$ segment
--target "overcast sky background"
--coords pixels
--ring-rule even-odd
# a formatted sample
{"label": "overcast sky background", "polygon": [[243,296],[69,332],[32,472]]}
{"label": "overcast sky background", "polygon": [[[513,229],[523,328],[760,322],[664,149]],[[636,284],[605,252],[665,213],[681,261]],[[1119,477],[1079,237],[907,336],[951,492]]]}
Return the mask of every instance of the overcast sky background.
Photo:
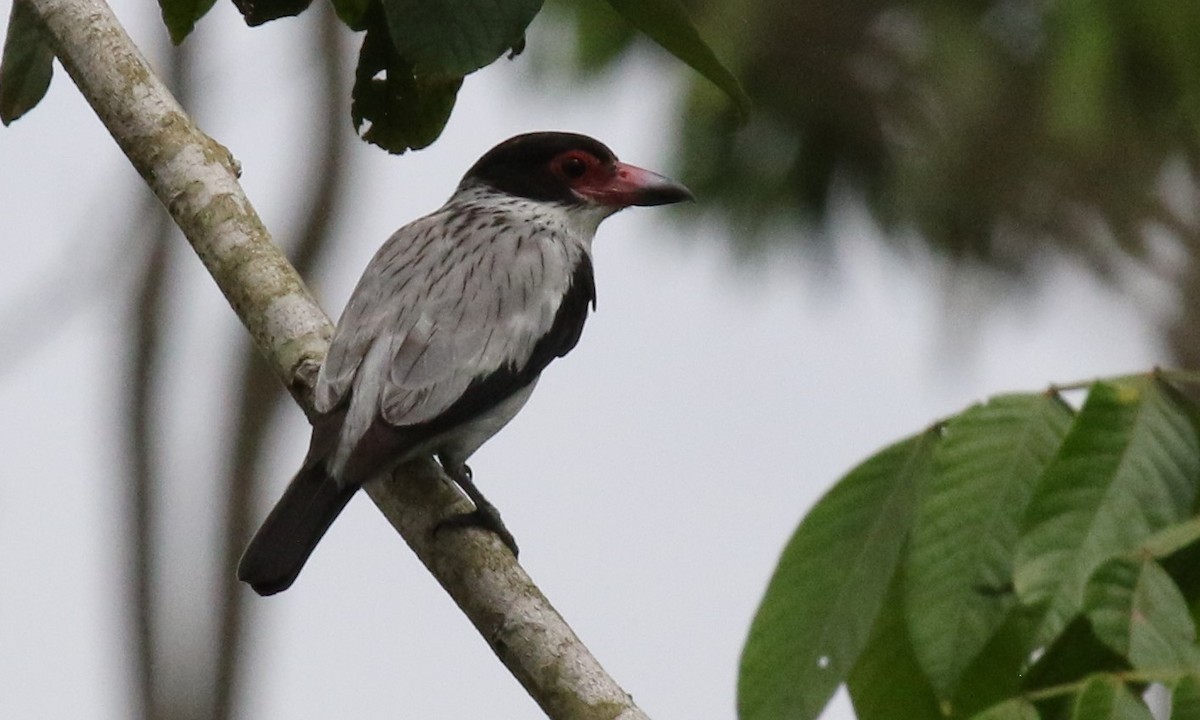
{"label": "overcast sky background", "polygon": [[[722,243],[720,225],[681,227],[660,209],[632,209],[604,223],[595,244],[599,306],[575,352],[549,369],[525,412],[472,459],[476,477],[522,545],[522,563],[608,670],[654,718],[733,718],[737,659],[748,625],[779,553],[801,516],[835,479],[876,449],[990,394],[1148,368],[1166,360],[1151,319],[1077,269],[1048,266],[1039,293],[948,291],[935,260],[884,250],[866,216],[846,207],[835,220],[836,262],[829,266],[790,250],[759,261],[738,262]],[[131,710],[122,544],[125,538],[118,440],[122,366],[123,266],[139,261],[139,238],[119,235],[141,182],[61,70],[42,105],[0,134],[0,238],[7,252],[0,268],[0,406],[6,409],[0,506],[0,718],[125,718]],[[251,604],[253,631],[243,718],[526,718],[540,712],[363,495],[335,525],[292,590]],[[367,259],[396,227],[441,205],[469,164],[495,143],[521,131],[556,128],[592,134],[629,162],[670,172],[663,139],[685,119],[672,114],[681,66],[653,51],[582,91],[539,75],[529,54],[468,77],[447,132],[431,149],[397,158],[361,143],[354,146],[353,204],[336,231],[336,254],[326,273],[310,280],[327,311],[336,317]],[[169,353],[162,438],[171,592],[165,617],[202,642],[211,628],[201,620],[214,514],[211,486],[228,445],[226,364],[241,326],[190,251],[169,285],[178,346]],[[294,231],[290,198],[302,192],[312,161],[294,138],[303,136],[310,68],[304,18],[245,29],[230,4],[221,2],[198,26],[200,125],[239,157],[248,194],[277,237]],[[271,494],[280,491],[303,455],[308,433],[301,412],[291,409],[271,442]],[[113,8],[152,57],[166,33],[146,3],[119,0]],[[1158,287],[1144,285],[1139,306],[1167,306]],[[529,44],[550,41],[548,24],[537,21]],[[843,702],[828,717],[850,717]]]}

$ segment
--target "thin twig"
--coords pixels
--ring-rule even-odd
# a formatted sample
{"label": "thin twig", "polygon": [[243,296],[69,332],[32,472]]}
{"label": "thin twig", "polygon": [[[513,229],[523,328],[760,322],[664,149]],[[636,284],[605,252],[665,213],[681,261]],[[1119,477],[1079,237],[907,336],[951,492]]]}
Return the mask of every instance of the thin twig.
{"label": "thin twig", "polygon": [[[283,406],[283,388],[273,380],[258,350],[248,345],[235,369],[240,404],[234,426],[234,445],[225,482],[225,513],[223,533],[222,566],[226,571],[219,594],[218,627],[219,644],[216,657],[213,720],[228,720],[231,716],[241,677],[239,670],[242,653],[246,593],[234,574],[237,563],[258,515],[254,501],[263,475],[259,472],[267,431]],[[305,146],[313,149],[317,165],[310,195],[298,206],[307,210],[301,222],[302,235],[290,254],[298,274],[309,276],[328,245],[327,240],[342,199],[345,176],[345,155],[339,124],[344,122],[347,91],[344,80],[347,74],[339,39],[340,26],[330,6],[321,6],[319,22],[315,24],[313,56],[322,68],[322,84],[314,95],[322,116],[312,123],[312,136]]]}
{"label": "thin twig", "polygon": [[125,435],[129,460],[127,465],[128,519],[123,525],[128,528],[129,575],[128,620],[133,629],[133,662],[140,718],[159,720],[162,716],[155,659],[158,645],[155,618],[154,585],[156,552],[154,512],[157,470],[152,432],[156,374],[155,369],[161,353],[161,332],[164,326],[160,312],[165,289],[166,267],[173,250],[169,244],[171,223],[148,196],[143,202],[145,213],[152,213],[156,220],[152,234],[150,251],[147,255],[131,312],[128,342],[131,349],[126,381],[127,402]]}

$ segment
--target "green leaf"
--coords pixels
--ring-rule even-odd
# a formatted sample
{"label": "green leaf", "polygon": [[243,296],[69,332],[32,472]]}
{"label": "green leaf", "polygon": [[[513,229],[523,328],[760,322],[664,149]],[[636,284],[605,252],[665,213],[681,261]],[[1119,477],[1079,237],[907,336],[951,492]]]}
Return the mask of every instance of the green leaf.
{"label": "green leaf", "polygon": [[848,677],[847,684],[857,720],[941,720],[943,716],[936,697],[927,677],[922,673],[913,651],[903,610],[903,567],[901,566],[894,579],[877,617],[869,639]]}
{"label": "green leaf", "polygon": [[1023,684],[1025,689],[1031,691],[1079,682],[1090,674],[1127,671],[1131,668],[1126,657],[1115,652],[1098,639],[1090,622],[1084,616],[1077,616],[1068,624],[1024,675]]}
{"label": "green leaf", "polygon": [[1151,713],[1144,703],[1116,678],[1108,675],[1098,675],[1089,679],[1076,697],[1071,717],[1072,720],[1153,720]]}
{"label": "green leaf", "polygon": [[734,102],[743,120],[748,113],[750,102],[736,77],[722,65],[708,45],[702,39],[679,0],[608,0],[609,4],[631,24],[679,59],[694,69],[728,95]]}
{"label": "green leaf", "polygon": [[248,26],[257,26],[269,21],[285,17],[295,16],[306,9],[310,4],[312,0],[232,0]]}
{"label": "green leaf", "polygon": [[1132,549],[1150,535],[1189,516],[1196,497],[1196,484],[1200,471],[1200,443],[1184,402],[1172,388],[1149,377],[1113,383],[1096,383],[1031,500],[1017,550],[1015,584],[1019,597],[1028,604],[1050,603],[1046,633],[1056,633],[1082,606],[1084,585],[1095,569],[1109,558]]}
{"label": "green leaf", "polygon": [[558,20],[571,23],[574,27],[573,48],[575,68],[583,74],[594,74],[605,70],[625,52],[640,33],[609,4],[600,0],[559,0],[545,5],[545,12],[553,12]]}
{"label": "green leaf", "polygon": [[928,472],[934,430],[884,449],[849,473],[806,516],[786,547],[753,622],[742,654],[738,690],[739,720],[801,720],[817,717],[838,685],[846,678],[866,643],[892,577],[910,525],[918,479]]}
{"label": "green leaf", "polygon": [[415,74],[411,63],[397,53],[388,38],[386,26],[379,12],[368,14],[366,35],[360,53],[352,96],[351,114],[353,123],[364,139],[392,153],[399,153],[428,146],[441,134],[453,108],[462,82],[462,76],[425,76]]}
{"label": "green leaf", "polygon": [[1043,395],[1004,395],[972,408],[947,422],[933,457],[933,471],[922,487],[907,559],[906,608],[914,647],[922,666],[942,698],[950,697],[959,679],[1003,622],[1016,597],[1011,590],[1013,559],[1022,518],[1036,483],[1066,434],[1073,414],[1057,396]]}
{"label": "green leaf", "polygon": [[1024,698],[1012,698],[971,717],[968,720],[1039,720],[1040,716],[1035,706]]}
{"label": "green leaf", "polygon": [[1200,669],[1200,651],[1195,647],[1196,633],[1186,601],[1175,584],[1159,564],[1152,560],[1124,557],[1113,559],[1100,566],[1086,586],[1084,609],[1098,638],[1116,652],[1127,657],[1134,668],[1148,670]]}
{"label": "green leaf", "polygon": [[336,14],[351,30],[362,31],[367,29],[366,18],[373,0],[331,0]]}
{"label": "green leaf", "polygon": [[34,107],[46,94],[52,77],[54,54],[31,7],[26,2],[13,2],[0,65],[0,119],[6,127]]}
{"label": "green leaf", "polygon": [[1200,625],[1200,544],[1195,543],[1185,546],[1160,559],[1159,562],[1178,587],[1188,604],[1194,624]]}
{"label": "green leaf", "polygon": [[388,28],[397,52],[411,63],[417,76],[463,76],[489,64],[509,49],[519,53],[524,44],[524,31],[542,7],[542,0],[382,0]]}
{"label": "green leaf", "polygon": [[949,702],[955,718],[970,716],[1007,699],[1021,695],[1029,662],[1031,637],[1038,624],[1038,617],[1024,612],[1018,607],[1009,612],[1004,622],[993,634],[988,642],[962,674],[955,688],[953,697]]}
{"label": "green leaf", "polygon": [[172,42],[177,45],[181,43],[194,28],[196,22],[208,12],[214,4],[215,0],[159,0],[159,5],[164,23],[168,30]]}
{"label": "green leaf", "polygon": [[1200,720],[1200,677],[1190,675],[1184,677],[1174,684],[1172,688],[1171,702],[1172,708],[1170,720]]}

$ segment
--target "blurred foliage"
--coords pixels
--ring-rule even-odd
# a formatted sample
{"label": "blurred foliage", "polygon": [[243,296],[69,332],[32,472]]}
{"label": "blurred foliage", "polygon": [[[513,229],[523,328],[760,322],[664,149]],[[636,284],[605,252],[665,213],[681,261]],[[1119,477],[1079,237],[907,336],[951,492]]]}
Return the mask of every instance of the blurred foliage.
{"label": "blurred foliage", "polygon": [[[1165,230],[1185,244],[1196,238],[1197,161],[1200,151],[1200,4],[1187,0],[894,0],[690,0],[690,15],[742,82],[753,103],[751,121],[739,129],[734,110],[709,85],[693,80],[678,112],[682,122],[676,145],[683,177],[732,228],[731,241],[755,246],[778,217],[819,225],[828,217],[833,190],[846,187],[863,200],[892,238],[916,233],[942,255],[1015,273],[1031,270],[1050,246],[1081,259],[1101,276],[1110,276],[1122,256],[1153,263],[1154,231]],[[636,37],[626,23],[601,0],[556,0],[547,6],[575,30],[574,68],[585,75],[607,66],[631,48]]]}

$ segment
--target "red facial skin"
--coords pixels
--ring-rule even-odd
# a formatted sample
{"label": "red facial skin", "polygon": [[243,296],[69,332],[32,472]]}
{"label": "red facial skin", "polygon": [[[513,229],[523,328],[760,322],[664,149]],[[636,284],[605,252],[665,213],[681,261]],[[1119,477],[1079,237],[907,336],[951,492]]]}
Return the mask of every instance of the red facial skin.
{"label": "red facial skin", "polygon": [[648,206],[695,200],[690,191],[682,185],[662,175],[631,165],[617,161],[605,162],[585,151],[571,150],[558,155],[550,163],[551,172],[567,184],[576,194],[599,204],[620,208],[630,206]]}

